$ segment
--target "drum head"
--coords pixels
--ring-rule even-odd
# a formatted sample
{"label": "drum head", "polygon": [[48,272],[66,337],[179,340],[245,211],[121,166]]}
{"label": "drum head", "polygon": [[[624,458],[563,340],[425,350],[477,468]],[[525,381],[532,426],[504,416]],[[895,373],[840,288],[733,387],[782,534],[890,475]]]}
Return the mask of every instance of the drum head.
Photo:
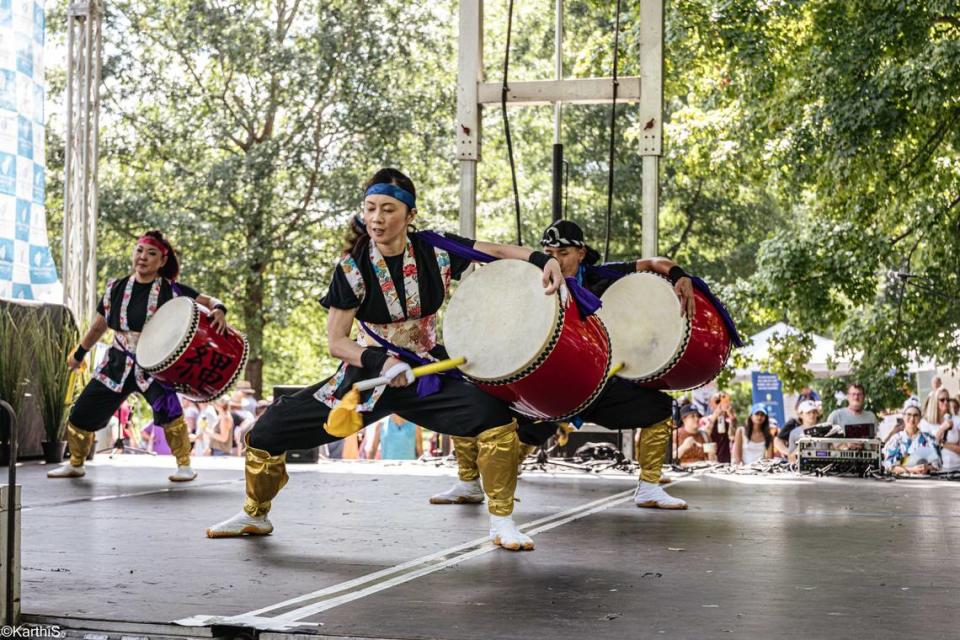
{"label": "drum head", "polygon": [[558,295],[544,295],[541,269],[523,260],[501,259],[479,268],[459,285],[451,299],[443,319],[443,340],[450,357],[465,357],[468,362],[460,368],[468,375],[479,380],[495,381],[521,372],[534,362],[549,343],[558,329],[560,309]]}
{"label": "drum head", "polygon": [[640,380],[654,376],[670,365],[685,343],[689,334],[689,320],[681,316],[679,300],[669,280],[656,274],[642,272],[623,277],[608,288],[601,298],[602,306],[598,313],[608,330],[611,341],[613,363],[623,362],[624,366],[617,375],[632,380]]}
{"label": "drum head", "polygon": [[176,297],[161,306],[145,325],[138,342],[136,352],[136,360],[141,367],[146,370],[157,367],[178,351],[191,331],[195,303],[190,297]]}

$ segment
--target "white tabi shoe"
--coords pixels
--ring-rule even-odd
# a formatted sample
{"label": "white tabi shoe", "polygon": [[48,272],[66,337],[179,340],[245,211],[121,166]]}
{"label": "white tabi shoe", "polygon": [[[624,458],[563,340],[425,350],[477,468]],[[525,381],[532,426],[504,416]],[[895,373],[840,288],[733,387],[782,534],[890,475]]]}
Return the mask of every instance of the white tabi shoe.
{"label": "white tabi shoe", "polygon": [[516,525],[511,516],[502,516],[490,515],[490,533],[491,541],[496,545],[508,550],[517,551],[528,550],[532,551],[535,547],[533,540],[528,536],[517,529]]}
{"label": "white tabi shoe", "polygon": [[186,482],[194,480],[197,476],[197,473],[193,470],[191,466],[187,465],[188,466],[178,466],[177,471],[169,476],[169,480],[173,482]]}
{"label": "white tabi shoe", "polygon": [[47,472],[47,478],[77,478],[85,476],[85,468],[83,465],[75,466],[67,462]]}
{"label": "white tabi shoe", "polygon": [[266,516],[254,517],[241,510],[240,513],[224,521],[206,529],[207,538],[239,537],[245,535],[268,535],[272,533],[273,526]]}
{"label": "white tabi shoe", "polygon": [[634,496],[634,501],[637,507],[668,509],[669,510],[684,510],[688,508],[687,504],[684,500],[670,496],[662,487],[656,484],[640,481]]}
{"label": "white tabi shoe", "polygon": [[432,504],[478,504],[484,501],[485,495],[483,491],[479,480],[467,481],[462,481],[458,480],[451,488],[441,493],[432,496],[428,501]]}

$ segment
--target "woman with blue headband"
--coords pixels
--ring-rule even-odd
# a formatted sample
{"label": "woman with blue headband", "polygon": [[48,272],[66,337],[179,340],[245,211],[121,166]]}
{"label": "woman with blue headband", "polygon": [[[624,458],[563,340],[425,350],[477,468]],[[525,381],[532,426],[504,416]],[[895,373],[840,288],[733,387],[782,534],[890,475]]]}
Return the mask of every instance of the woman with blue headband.
{"label": "woman with blue headband", "polygon": [[[662,391],[642,387],[619,377],[614,377],[595,401],[579,415],[581,419],[613,430],[635,428],[641,428],[637,454],[641,469],[634,500],[639,507],[681,510],[688,508],[686,502],[667,493],[659,484],[673,424],[671,397]],[[575,278],[583,286],[599,297],[616,281],[611,276],[646,271],[656,272],[669,278],[674,285],[684,313],[693,315],[696,307],[691,277],[671,260],[661,257],[627,262],[606,264],[602,272],[590,269],[600,258],[599,254],[586,243],[582,229],[572,221],[560,220],[553,223],[542,233],[541,245],[545,252],[556,259],[564,276]],[[456,504],[483,502],[477,471],[477,445],[474,439],[454,438],[458,469],[458,481],[449,489],[430,498],[431,504]],[[518,436],[525,447],[540,447],[556,432],[553,423],[525,423],[520,424]]]}
{"label": "woman with blue headband", "polygon": [[[395,169],[383,168],[366,185],[361,219],[352,221],[349,242],[335,268],[329,290],[321,302],[329,311],[327,328],[330,353],[343,361],[334,376],[271,405],[248,435],[246,459],[246,500],[242,512],[206,530],[209,538],[271,534],[273,526],[267,518],[272,500],[286,483],[285,452],[291,449],[308,449],[338,439],[326,430],[327,419],[335,404],[360,380],[389,376],[392,381],[365,394],[358,408],[365,426],[393,413],[439,433],[478,439],[478,468],[488,500],[491,540],[510,550],[533,549],[533,541],[518,530],[512,518],[520,446],[517,434],[518,423],[506,404],[463,380],[451,377],[425,379],[414,386],[408,380],[409,365],[397,356],[402,350],[422,359],[440,359],[448,356],[437,340],[437,314],[446,297],[452,279],[459,279],[472,261],[435,246],[410,228],[417,214],[415,186],[409,178]],[[553,295],[564,280],[558,263],[547,255],[521,247],[474,241],[445,233],[445,240],[500,258],[527,259],[543,269],[544,294]],[[356,319],[358,326],[358,340],[349,338]]]}

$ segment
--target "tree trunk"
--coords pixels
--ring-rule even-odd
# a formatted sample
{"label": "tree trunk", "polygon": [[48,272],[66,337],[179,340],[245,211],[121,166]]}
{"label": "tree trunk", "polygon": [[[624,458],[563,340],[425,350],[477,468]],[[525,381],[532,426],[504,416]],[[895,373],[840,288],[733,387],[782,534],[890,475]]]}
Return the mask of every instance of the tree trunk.
{"label": "tree trunk", "polygon": [[263,377],[263,344],[265,317],[263,308],[264,294],[264,280],[262,271],[257,272],[251,269],[247,276],[244,288],[245,296],[242,308],[245,328],[249,346],[249,352],[245,372],[246,379],[250,382],[254,389],[258,398],[263,397],[262,391]]}

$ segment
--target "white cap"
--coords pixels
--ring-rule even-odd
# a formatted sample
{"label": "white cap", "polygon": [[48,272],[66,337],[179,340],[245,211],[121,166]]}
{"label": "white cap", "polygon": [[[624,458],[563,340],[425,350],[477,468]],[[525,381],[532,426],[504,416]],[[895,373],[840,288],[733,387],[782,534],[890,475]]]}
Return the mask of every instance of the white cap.
{"label": "white cap", "polygon": [[919,400],[915,397],[912,396],[906,400],[903,406],[902,410],[905,411],[910,408],[916,408],[917,410],[922,412],[921,406]]}
{"label": "white cap", "polygon": [[799,404],[797,409],[798,413],[805,413],[811,411],[819,410],[819,405],[816,401],[808,400],[804,400]]}

